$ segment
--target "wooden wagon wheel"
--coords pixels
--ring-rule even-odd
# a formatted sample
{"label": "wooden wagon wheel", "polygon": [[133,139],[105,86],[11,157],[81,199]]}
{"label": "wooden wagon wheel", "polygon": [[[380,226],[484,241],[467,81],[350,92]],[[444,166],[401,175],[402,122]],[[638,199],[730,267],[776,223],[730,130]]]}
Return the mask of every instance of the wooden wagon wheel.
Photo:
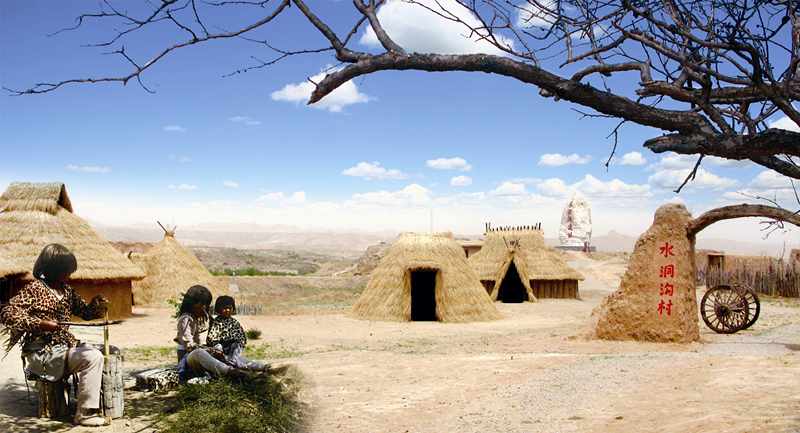
{"label": "wooden wagon wheel", "polygon": [[752,326],[758,318],[760,313],[760,301],[758,295],[753,289],[746,285],[741,283],[733,283],[732,287],[740,292],[744,296],[749,308],[749,319],[742,329],[746,329]]}
{"label": "wooden wagon wheel", "polygon": [[704,321],[709,328],[718,333],[730,334],[739,331],[748,323],[750,311],[748,302],[743,294],[727,285],[720,285],[712,288],[707,291],[703,297],[701,303],[701,314]]}

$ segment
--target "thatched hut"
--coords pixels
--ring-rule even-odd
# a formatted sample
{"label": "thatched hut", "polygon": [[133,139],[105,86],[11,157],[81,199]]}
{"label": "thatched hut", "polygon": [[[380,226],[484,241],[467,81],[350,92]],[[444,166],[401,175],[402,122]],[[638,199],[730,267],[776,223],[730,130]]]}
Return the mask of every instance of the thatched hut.
{"label": "thatched hut", "polygon": [[128,256],[132,262],[139,266],[146,275],[144,279],[133,283],[133,292],[135,305],[161,308],[168,307],[167,300],[180,301],[182,296],[192,285],[202,285],[209,289],[214,297],[231,294],[227,288],[214,276],[203,265],[189,250],[180,244],[174,236],[174,229],[166,230],[163,239],[144,254],[130,253]]}
{"label": "thatched hut", "polygon": [[401,233],[389,248],[377,267],[372,273],[366,288],[348,316],[356,319],[390,321],[418,321],[463,322],[496,320],[502,317],[489,299],[467,261],[462,249],[453,238],[451,232],[439,233]]}
{"label": "thatched hut", "polygon": [[11,289],[13,284],[16,287],[21,287],[21,284],[14,284],[20,281],[28,273],[28,269],[23,265],[13,260],[0,256],[0,305],[7,304],[11,297]]}
{"label": "thatched hut", "polygon": [[468,261],[493,301],[499,300],[509,303],[517,303],[525,301],[535,301],[540,298],[578,298],[578,282],[584,280],[583,276],[549,248],[545,244],[543,231],[538,227],[525,227],[493,229],[487,227],[486,239],[481,250],[470,257]]}
{"label": "thatched hut", "polygon": [[0,255],[25,267],[26,273],[15,279],[4,290],[3,298],[7,299],[16,294],[24,284],[33,280],[31,272],[38,255],[45,246],[52,243],[62,244],[74,253],[78,262],[78,268],[69,281],[70,285],[87,301],[98,294],[104,294],[110,301],[109,315],[114,318],[126,317],[132,314],[132,297],[131,282],[144,277],[144,273],[127,260],[84,220],[73,214],[71,204],[63,183],[35,183],[13,182],[0,197]]}

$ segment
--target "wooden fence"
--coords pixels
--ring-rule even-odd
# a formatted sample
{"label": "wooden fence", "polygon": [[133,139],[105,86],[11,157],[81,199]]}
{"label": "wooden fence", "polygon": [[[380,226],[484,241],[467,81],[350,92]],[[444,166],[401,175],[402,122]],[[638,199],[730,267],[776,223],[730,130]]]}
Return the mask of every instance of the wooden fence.
{"label": "wooden fence", "polygon": [[767,265],[761,269],[749,269],[745,266],[727,271],[723,271],[718,267],[709,267],[697,270],[697,284],[704,284],[709,288],[722,284],[741,283],[748,285],[758,293],[773,296],[792,297],[796,298],[800,297],[800,272],[792,266],[781,263]]}
{"label": "wooden fence", "polygon": [[264,306],[258,306],[242,304],[236,305],[236,313],[239,315],[262,315],[264,312]]}

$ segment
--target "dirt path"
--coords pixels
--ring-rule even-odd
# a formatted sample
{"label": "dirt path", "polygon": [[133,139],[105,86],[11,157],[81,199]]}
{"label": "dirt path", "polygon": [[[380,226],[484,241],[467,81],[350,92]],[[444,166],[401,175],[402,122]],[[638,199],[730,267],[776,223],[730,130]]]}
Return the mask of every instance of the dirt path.
{"label": "dirt path", "polygon": [[[269,356],[295,363],[311,382],[307,397],[315,409],[314,431],[323,432],[620,432],[800,432],[800,300],[764,299],[760,318],[752,328],[734,335],[717,335],[700,323],[703,342],[683,345],[583,340],[579,335],[593,308],[617,286],[625,264],[612,261],[575,263],[588,278],[580,284],[582,300],[543,300],[537,303],[496,304],[506,318],[495,322],[463,324],[363,322],[335,314],[238,317],[246,330],[254,326],[265,333],[256,343]],[[36,407],[27,403],[18,354],[11,353],[0,365],[0,431],[63,431],[73,427],[62,422],[35,419]],[[128,350],[171,346],[174,326],[169,310],[137,310],[138,316],[113,329],[112,342]],[[126,417],[108,427],[73,431],[141,432],[154,430],[145,415],[160,403],[154,395],[135,392],[128,381]],[[129,374],[153,366],[131,355],[124,365]],[[103,340],[99,329],[83,337],[87,340]]]}

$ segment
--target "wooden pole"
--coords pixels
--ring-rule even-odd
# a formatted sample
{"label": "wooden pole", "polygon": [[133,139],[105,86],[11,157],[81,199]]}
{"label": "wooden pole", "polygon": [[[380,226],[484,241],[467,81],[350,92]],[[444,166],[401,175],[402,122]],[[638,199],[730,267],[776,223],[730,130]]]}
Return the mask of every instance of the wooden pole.
{"label": "wooden pole", "polygon": [[104,327],[104,356],[107,357],[109,356],[109,339],[108,316],[108,306],[111,302],[100,302],[100,305],[103,310],[103,315],[105,324]]}

